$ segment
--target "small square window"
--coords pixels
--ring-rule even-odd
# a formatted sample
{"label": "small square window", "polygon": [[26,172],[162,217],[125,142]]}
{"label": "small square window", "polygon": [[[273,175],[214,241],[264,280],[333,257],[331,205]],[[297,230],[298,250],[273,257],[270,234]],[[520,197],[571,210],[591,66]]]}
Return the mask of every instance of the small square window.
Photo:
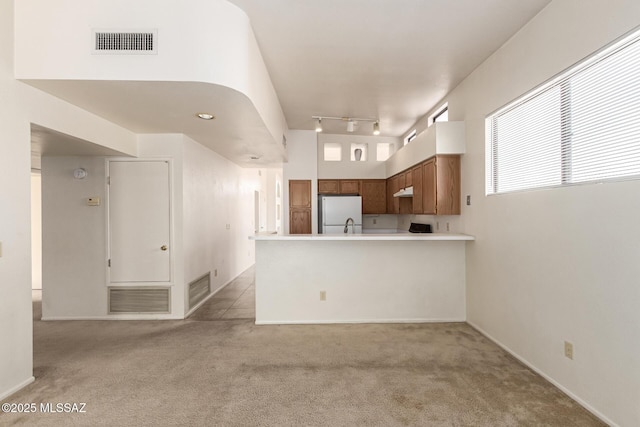
{"label": "small square window", "polygon": [[446,103],[440,107],[430,118],[428,123],[428,127],[435,123],[448,121],[448,103]]}
{"label": "small square window", "polygon": [[415,129],[411,131],[404,140],[404,145],[405,145],[414,140],[417,136],[417,130]]}
{"label": "small square window", "polygon": [[367,161],[367,144],[362,144],[352,143],[351,145],[350,154],[351,158],[350,156],[351,161]]}
{"label": "small square window", "polygon": [[342,161],[342,145],[339,143],[324,143],[324,161]]}
{"label": "small square window", "polygon": [[376,160],[379,161],[384,161],[388,159],[393,153],[395,148],[393,144],[394,143],[377,143],[376,156]]}

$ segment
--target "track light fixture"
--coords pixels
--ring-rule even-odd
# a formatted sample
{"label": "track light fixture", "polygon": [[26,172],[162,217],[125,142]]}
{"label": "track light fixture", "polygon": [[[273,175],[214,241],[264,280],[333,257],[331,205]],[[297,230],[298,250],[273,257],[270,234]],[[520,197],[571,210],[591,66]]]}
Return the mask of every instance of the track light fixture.
{"label": "track light fixture", "polygon": [[316,132],[323,132],[322,124],[322,120],[338,120],[347,122],[347,132],[354,132],[356,126],[358,122],[373,122],[373,135],[380,135],[380,130],[379,119],[365,118],[343,117],[317,116],[311,116],[316,122],[315,128]]}

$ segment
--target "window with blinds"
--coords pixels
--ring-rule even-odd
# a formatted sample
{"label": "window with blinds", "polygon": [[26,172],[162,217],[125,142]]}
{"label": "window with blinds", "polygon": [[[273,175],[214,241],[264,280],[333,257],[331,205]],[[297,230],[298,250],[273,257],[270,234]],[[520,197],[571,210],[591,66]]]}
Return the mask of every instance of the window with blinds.
{"label": "window with blinds", "polygon": [[556,78],[491,115],[487,119],[489,125],[487,167],[487,194],[492,194],[615,179],[640,179],[640,31],[572,67]]}

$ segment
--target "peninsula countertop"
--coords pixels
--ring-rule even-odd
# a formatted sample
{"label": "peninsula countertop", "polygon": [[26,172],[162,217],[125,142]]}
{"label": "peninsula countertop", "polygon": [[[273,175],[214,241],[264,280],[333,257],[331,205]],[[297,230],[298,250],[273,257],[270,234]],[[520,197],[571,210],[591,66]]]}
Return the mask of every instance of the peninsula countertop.
{"label": "peninsula countertop", "polygon": [[400,233],[350,234],[280,234],[260,233],[250,236],[249,239],[259,241],[474,241],[475,237],[467,234],[451,233],[420,233],[398,232]]}

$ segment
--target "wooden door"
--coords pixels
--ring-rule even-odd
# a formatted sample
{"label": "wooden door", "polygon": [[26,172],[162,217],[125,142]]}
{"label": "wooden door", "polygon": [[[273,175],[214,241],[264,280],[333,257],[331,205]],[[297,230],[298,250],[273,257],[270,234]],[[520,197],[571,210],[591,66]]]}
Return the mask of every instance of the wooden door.
{"label": "wooden door", "polygon": [[422,167],[423,175],[422,201],[424,214],[430,214],[434,215],[437,214],[436,201],[437,203],[436,172],[436,158],[431,158],[423,163]]}
{"label": "wooden door", "polygon": [[311,180],[289,180],[289,207],[290,213],[289,234],[311,234]]}
{"label": "wooden door", "polygon": [[386,213],[387,207],[387,186],[385,180],[363,180],[361,185],[362,207],[362,214],[382,214]]}
{"label": "wooden door", "polygon": [[171,207],[169,169],[169,161],[108,161],[108,219],[109,283],[154,283],[171,281],[171,220],[170,213]]}

